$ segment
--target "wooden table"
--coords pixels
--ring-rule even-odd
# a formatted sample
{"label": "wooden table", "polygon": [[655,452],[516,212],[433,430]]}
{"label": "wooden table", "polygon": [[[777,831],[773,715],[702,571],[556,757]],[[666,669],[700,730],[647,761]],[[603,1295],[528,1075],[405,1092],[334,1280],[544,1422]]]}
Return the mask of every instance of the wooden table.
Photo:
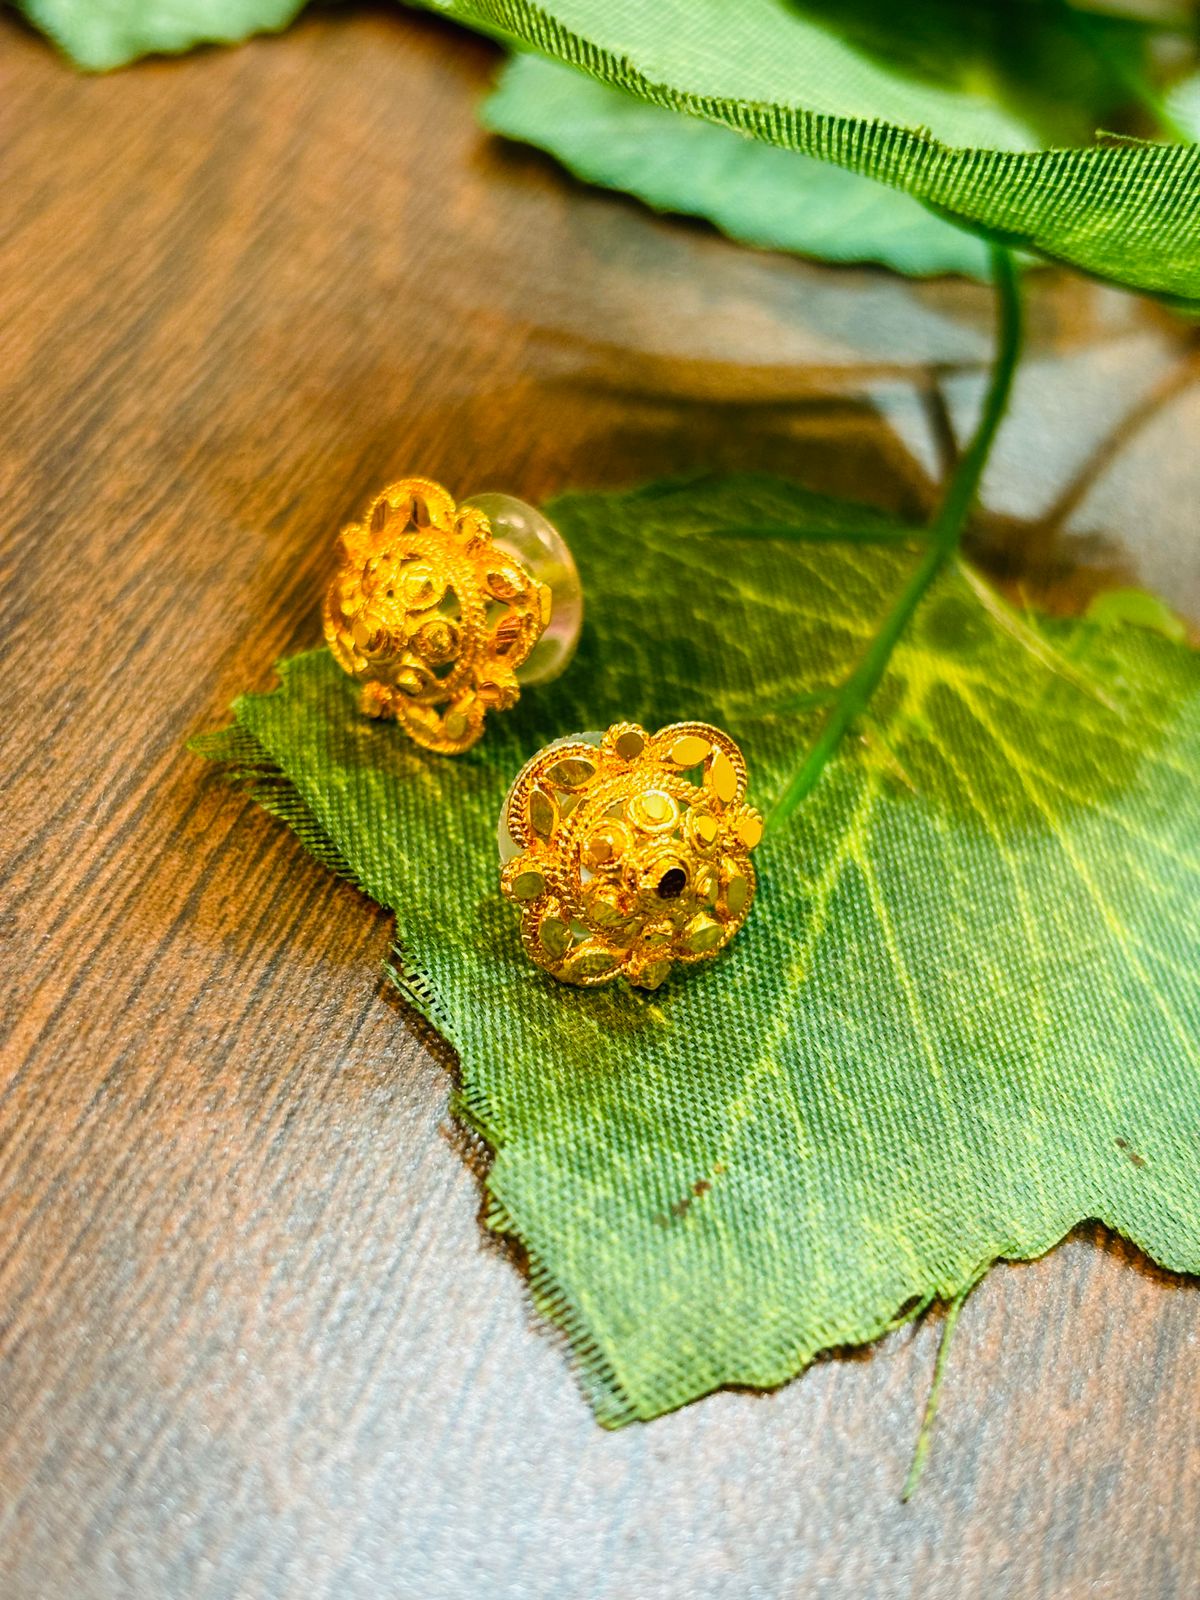
{"label": "wooden table", "polygon": [[[921,514],[978,395],[992,312],[987,291],[767,257],[572,183],[540,157],[490,142],[471,120],[496,52],[427,18],[382,10],[311,15],[285,37],[93,80],[75,76],[9,16],[3,20],[0,326],[5,524],[3,902],[5,1032],[0,1117],[0,1593],[8,1600],[458,1600],[681,1600],[1189,1596],[1200,1594],[1200,1302],[1116,1239],[1087,1228],[1042,1263],[993,1271],[963,1312],[926,1481],[908,1508],[898,1502],[940,1330],[935,1318],[868,1351],[825,1361],[776,1395],[721,1394],[651,1425],[604,1434],[581,1401],[560,1340],[532,1313],[519,1272],[479,1229],[480,1179],[447,1117],[448,1076],[430,1037],[380,985],[388,918],[308,860],[282,827],[224,789],[182,745],[245,688],[269,685],[274,659],[318,640],[317,604],[332,533],[390,475],[417,468],[461,490],[497,486],[525,496],[710,467],[766,468]],[[1033,290],[1031,354],[988,480],[976,545],[994,572],[1063,607],[1115,576],[1156,587],[1200,619],[1197,347],[1177,320],[1118,293],[1046,272]]]}

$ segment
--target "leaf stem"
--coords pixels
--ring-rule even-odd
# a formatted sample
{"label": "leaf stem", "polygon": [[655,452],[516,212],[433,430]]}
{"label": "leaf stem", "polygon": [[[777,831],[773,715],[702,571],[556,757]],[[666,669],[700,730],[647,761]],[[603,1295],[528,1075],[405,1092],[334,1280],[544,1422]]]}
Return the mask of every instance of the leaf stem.
{"label": "leaf stem", "polygon": [[846,680],[821,731],[769,815],[769,826],[776,827],[785,822],[813,789],[851,723],[862,713],[884,674],[895,647],[924,596],[957,549],[1010,394],[1021,345],[1022,311],[1018,271],[1011,251],[1001,244],[992,244],[993,275],[998,301],[997,351],[979,423],[948,484],[943,501],[931,525],[928,546],[895,605],[850,676]]}
{"label": "leaf stem", "polygon": [[998,297],[997,351],[983,409],[975,434],[952,476],[942,506],[932,526],[935,544],[940,543],[948,557],[958,544],[967,516],[973,505],[998,428],[1008,403],[1022,340],[1022,304],[1018,270],[1012,252],[1004,245],[992,244],[993,277]]}
{"label": "leaf stem", "polygon": [[902,1502],[907,1502],[915,1492],[921,1478],[928,1455],[952,1339],[960,1312],[970,1291],[969,1286],[949,1302],[940,1338],[930,1387],[908,1472],[900,1497]]}

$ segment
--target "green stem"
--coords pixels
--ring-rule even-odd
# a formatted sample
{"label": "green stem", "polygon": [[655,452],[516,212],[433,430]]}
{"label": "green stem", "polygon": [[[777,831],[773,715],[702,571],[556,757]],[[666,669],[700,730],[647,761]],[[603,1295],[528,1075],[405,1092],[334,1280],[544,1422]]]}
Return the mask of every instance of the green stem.
{"label": "green stem", "polygon": [[769,816],[770,826],[781,825],[811,792],[845,733],[866,706],[884,674],[894,649],[923,598],[958,548],[999,425],[1008,402],[1021,343],[1022,319],[1018,272],[1010,249],[995,243],[992,248],[993,272],[998,300],[998,334],[997,351],[981,417],[972,440],[953,473],[940,508],[929,530],[929,545],[888,617],[842,688],[826,722]]}
{"label": "green stem", "polygon": [[970,1291],[969,1287],[949,1302],[939,1344],[931,1384],[908,1473],[901,1494],[901,1500],[906,1503],[915,1492],[921,1478],[928,1455],[953,1334],[963,1305]]}

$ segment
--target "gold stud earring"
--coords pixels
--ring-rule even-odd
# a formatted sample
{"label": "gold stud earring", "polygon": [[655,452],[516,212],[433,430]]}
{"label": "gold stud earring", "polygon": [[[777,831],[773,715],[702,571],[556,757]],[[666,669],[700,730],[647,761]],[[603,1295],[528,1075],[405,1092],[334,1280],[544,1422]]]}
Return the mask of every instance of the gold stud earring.
{"label": "gold stud earring", "polygon": [[522,945],[534,962],[564,982],[593,987],[624,975],[634,984],[654,990],[666,979],[674,962],[693,963],[712,957],[728,943],[748,915],[757,879],[749,855],[762,837],[762,816],[745,802],[746,768],[740,749],[724,732],[703,723],[678,723],[652,734],[625,722],[600,733],[576,735],[544,747],[519,773],[504,801],[498,827],[502,892],[520,909]]}
{"label": "gold stud earring", "polygon": [[582,622],[582,588],[570,550],[554,526],[533,507],[505,494],[478,494],[457,505],[443,486],[414,476],[389,485],[370,505],[362,521],[345,529],[338,542],[339,565],[323,606],[325,638],[337,662],[362,685],[360,704],[366,715],[396,720],[421,747],[443,754],[461,754],[481,738],[486,711],[510,709],[523,686],[550,681],[565,669],[575,650]]}

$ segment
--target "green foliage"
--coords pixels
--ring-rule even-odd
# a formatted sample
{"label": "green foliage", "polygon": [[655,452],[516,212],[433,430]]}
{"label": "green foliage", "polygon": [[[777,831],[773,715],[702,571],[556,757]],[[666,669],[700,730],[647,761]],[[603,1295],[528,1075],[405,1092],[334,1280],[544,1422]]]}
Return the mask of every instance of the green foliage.
{"label": "green foliage", "polygon": [[[1077,9],[1065,0],[984,0],[908,0],[900,8],[877,0],[788,0],[792,9],[843,39],[850,48],[916,87],[945,89],[1001,109],[1022,147],[1087,143],[1129,98],[1129,79],[1146,73],[1150,30],[1135,20]],[[953,135],[933,124],[934,134],[950,139]]]}
{"label": "green foliage", "polygon": [[[669,109],[683,111],[865,175],[908,193],[961,225],[1120,283],[1183,301],[1200,301],[1200,147],[1132,142],[1063,149],[1039,148],[1027,109],[999,90],[1014,74],[989,77],[981,94],[978,69],[967,89],[953,75],[898,70],[905,52],[879,49],[878,40],[912,33],[909,8],[878,0],[858,0],[850,9],[804,0],[709,0],[544,0],[425,0],[442,13],[579,68],[597,79]],[[1019,0],[1002,11],[1012,20],[1044,14],[1051,0]],[[1084,109],[1095,102],[1093,93],[1080,90]],[[1100,83],[1117,74],[1098,67]],[[1069,81],[1059,99],[1071,99]]]}
{"label": "green foliage", "polygon": [[1088,606],[1087,615],[1090,620],[1105,625],[1127,624],[1147,628],[1177,642],[1186,642],[1187,630],[1181,618],[1158,597],[1145,591],[1131,588],[1107,590],[1094,598]]}
{"label": "green foliage", "polygon": [[739,242],[842,262],[874,261],[914,276],[953,272],[988,277],[988,252],[983,241],[933,214],[908,195],[822,161],[748,139],[724,127],[655,106],[542,57],[521,54],[509,62],[481,112],[484,125],[493,132],[541,147],[583,180],[629,192],[657,209],[702,215]]}
{"label": "green foliage", "polygon": [[240,41],[254,33],[279,29],[290,23],[301,8],[304,0],[99,0],[19,0],[27,14],[78,65],[94,71],[115,68],[149,53],[175,53],[206,42],[229,43]]}
{"label": "green foliage", "polygon": [[[241,699],[234,728],[205,742],[328,863],[396,911],[405,988],[462,1055],[461,1109],[493,1146],[490,1222],[524,1241],[538,1303],[568,1331],[601,1419],[613,1424],[667,1410],[721,1384],[775,1385],[825,1347],[869,1340],[931,1295],[955,1296],[997,1258],[1037,1256],[1083,1218],[1101,1217],[1170,1269],[1200,1271],[1200,658],[1159,633],[1114,621],[1018,622],[963,568],[946,568],[895,649],[869,709],[787,825],[771,830],[758,851],[761,891],[749,923],[724,955],[656,992],[568,990],[527,963],[497,884],[494,825],[508,781],[531,751],[554,736],[631,716],[652,727],[685,716],[718,721],[744,745],[756,800],[769,809],[817,734],[829,691],[845,680],[922,559],[920,544],[864,508],[838,508],[785,482],[740,476],[618,495],[570,495],[551,508],[578,556],[591,608],[579,659],[562,681],[526,695],[464,759],[433,758],[355,711],[355,691],[322,650],[284,664],[279,691]],[[792,531],[792,537],[740,538],[753,527]]]}

